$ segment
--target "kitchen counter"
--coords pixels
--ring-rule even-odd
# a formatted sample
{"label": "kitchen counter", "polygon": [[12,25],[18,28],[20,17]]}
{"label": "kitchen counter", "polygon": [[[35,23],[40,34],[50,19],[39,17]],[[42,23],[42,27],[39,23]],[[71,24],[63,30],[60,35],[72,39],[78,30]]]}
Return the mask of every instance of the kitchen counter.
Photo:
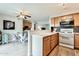
{"label": "kitchen counter", "polygon": [[75,34],[79,34],[79,32],[75,32],[77,33],[73,33]]}
{"label": "kitchen counter", "polygon": [[39,36],[43,37],[51,35],[58,33],[59,32],[51,32],[48,30],[41,30],[43,31],[38,31],[32,32],[32,36]]}

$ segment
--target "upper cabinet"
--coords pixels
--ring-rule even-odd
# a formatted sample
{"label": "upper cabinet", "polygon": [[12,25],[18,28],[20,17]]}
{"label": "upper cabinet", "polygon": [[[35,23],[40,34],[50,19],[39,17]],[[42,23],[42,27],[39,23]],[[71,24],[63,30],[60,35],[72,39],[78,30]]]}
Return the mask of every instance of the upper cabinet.
{"label": "upper cabinet", "polygon": [[74,21],[74,26],[79,26],[79,14],[75,14],[73,15]]}
{"label": "upper cabinet", "polygon": [[66,20],[67,20],[71,18],[72,18],[73,21],[74,19],[74,26],[79,26],[79,13],[72,13],[74,14],[70,14],[61,16],[51,18],[51,24],[55,27],[59,27],[60,26],[60,22]]}
{"label": "upper cabinet", "polygon": [[64,20],[65,17],[63,16],[59,16],[61,17],[55,17],[51,19],[51,24],[55,27],[59,27],[60,26],[60,22],[63,20]]}
{"label": "upper cabinet", "polygon": [[52,24],[50,25],[54,27],[55,26],[55,22],[54,18],[51,18],[50,22],[51,21],[50,23]]}
{"label": "upper cabinet", "polygon": [[60,17],[56,17],[55,19],[54,17],[55,23],[55,27],[59,27],[60,26],[61,18]]}

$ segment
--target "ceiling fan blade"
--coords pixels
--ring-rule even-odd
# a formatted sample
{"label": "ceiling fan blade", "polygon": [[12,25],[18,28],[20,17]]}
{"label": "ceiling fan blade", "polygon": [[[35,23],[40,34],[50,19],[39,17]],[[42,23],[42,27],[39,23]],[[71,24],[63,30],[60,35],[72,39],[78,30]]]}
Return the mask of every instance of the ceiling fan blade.
{"label": "ceiling fan blade", "polygon": [[32,17],[29,15],[25,15],[30,18]]}

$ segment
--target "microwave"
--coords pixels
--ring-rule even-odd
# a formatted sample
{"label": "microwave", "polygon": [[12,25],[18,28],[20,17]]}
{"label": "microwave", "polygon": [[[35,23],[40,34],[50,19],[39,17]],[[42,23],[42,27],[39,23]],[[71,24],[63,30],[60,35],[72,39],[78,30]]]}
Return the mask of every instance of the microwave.
{"label": "microwave", "polygon": [[73,28],[74,25],[74,21],[72,20],[70,21],[61,21],[60,24],[60,28]]}

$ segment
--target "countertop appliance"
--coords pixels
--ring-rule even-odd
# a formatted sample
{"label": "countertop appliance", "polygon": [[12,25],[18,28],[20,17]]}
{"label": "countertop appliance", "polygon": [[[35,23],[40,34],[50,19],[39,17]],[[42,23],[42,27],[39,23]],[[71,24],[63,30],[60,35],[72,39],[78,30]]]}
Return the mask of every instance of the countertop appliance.
{"label": "countertop appliance", "polygon": [[60,29],[59,37],[60,41],[59,39],[59,45],[60,45],[71,48],[73,49],[74,47],[74,37],[73,28],[69,28],[71,29]]}

